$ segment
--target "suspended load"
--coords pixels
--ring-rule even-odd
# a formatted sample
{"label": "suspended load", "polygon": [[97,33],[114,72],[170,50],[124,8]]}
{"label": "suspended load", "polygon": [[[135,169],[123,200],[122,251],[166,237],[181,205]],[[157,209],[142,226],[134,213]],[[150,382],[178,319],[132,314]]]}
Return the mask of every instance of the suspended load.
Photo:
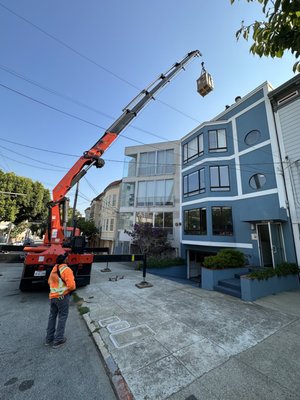
{"label": "suspended load", "polygon": [[210,74],[206,72],[205,68],[204,67],[204,62],[202,62],[201,65],[202,65],[202,69],[201,74],[197,81],[197,92],[203,97],[205,96],[213,90],[214,88],[213,80]]}

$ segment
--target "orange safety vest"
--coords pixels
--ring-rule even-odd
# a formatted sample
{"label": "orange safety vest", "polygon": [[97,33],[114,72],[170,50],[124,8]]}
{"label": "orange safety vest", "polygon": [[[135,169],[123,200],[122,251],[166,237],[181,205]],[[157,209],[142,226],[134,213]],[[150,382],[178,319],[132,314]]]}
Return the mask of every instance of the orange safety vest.
{"label": "orange safety vest", "polygon": [[[66,295],[76,289],[76,285],[74,277],[73,272],[66,264],[59,264],[61,265],[56,264],[53,268],[50,274],[48,281],[50,287],[50,291],[49,298],[58,298],[62,296]],[[57,272],[58,267],[61,277],[61,279]]]}

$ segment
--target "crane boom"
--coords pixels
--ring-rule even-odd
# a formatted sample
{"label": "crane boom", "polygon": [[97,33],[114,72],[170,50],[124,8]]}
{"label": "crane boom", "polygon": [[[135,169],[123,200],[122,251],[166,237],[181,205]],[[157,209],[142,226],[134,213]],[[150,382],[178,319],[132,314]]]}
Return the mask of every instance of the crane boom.
{"label": "crane boom", "polygon": [[101,167],[105,164],[101,158],[102,154],[106,151],[116,138],[130,123],[145,106],[153,99],[155,95],[175,77],[192,59],[201,55],[199,49],[188,53],[180,62],[176,62],[171,68],[152,82],[147,88],[142,90],[123,110],[122,114],[105,132],[101,137],[89,150],[84,152],[83,154],[55,187],[53,190],[53,201],[49,204],[51,217],[51,227],[46,238],[46,243],[62,243],[64,239],[64,234],[60,214],[60,204],[66,200],[65,196],[68,192],[86,173],[91,166]]}
{"label": "crane boom", "polygon": [[[89,168],[93,166],[98,168],[103,167],[104,161],[101,157],[117,137],[149,102],[155,98],[154,96],[176,76],[192,59],[201,55],[198,49],[188,53],[180,62],[176,62],[170,69],[163,74],[159,75],[148,87],[144,89],[123,109],[120,117],[109,127],[95,144],[80,157],[55,187],[52,193],[52,201],[48,204],[49,212],[48,229],[44,239],[44,245],[36,247],[24,247],[25,254],[24,266],[20,286],[20,290],[28,290],[36,283],[47,283],[47,279],[53,266],[56,262],[57,256],[65,252],[68,253],[67,263],[73,270],[77,285],[82,286],[90,283],[91,268],[94,259],[94,255],[85,252],[85,237],[76,235],[77,229],[73,229],[74,235],[69,243],[65,241],[71,228],[67,228],[67,211],[68,199],[66,196],[69,190],[85,175]],[[212,83],[202,79],[198,86],[202,95],[202,86],[205,86],[205,93],[208,93],[213,88]]]}

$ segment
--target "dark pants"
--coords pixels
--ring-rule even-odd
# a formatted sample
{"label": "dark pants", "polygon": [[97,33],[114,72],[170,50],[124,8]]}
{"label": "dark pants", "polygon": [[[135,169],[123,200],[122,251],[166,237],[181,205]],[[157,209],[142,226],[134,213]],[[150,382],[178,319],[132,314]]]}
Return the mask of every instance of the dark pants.
{"label": "dark pants", "polygon": [[[64,339],[65,328],[69,310],[69,303],[70,295],[66,295],[61,299],[54,298],[50,300],[50,310],[48,322],[46,341],[55,343],[59,342]],[[58,322],[56,328],[57,315],[58,317]]]}

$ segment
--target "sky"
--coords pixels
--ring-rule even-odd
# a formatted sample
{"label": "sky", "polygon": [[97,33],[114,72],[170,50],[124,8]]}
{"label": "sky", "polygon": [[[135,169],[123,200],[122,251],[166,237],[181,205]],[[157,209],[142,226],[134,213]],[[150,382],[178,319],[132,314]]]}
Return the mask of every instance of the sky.
{"label": "sky", "polygon": [[[77,205],[79,211],[84,212],[94,198],[104,190],[109,183],[123,177],[125,163],[124,151],[125,147],[180,139],[202,123],[213,118],[225,109],[225,105],[234,103],[235,96],[244,96],[267,80],[276,88],[294,76],[292,69],[295,59],[290,53],[285,53],[282,59],[260,58],[249,53],[250,43],[243,40],[236,41],[235,34],[244,19],[246,25],[263,18],[260,5],[241,0],[231,5],[229,0],[151,0],[111,0],[107,1],[91,0],[87,2],[76,0],[0,0],[0,168],[5,172],[11,172],[40,182],[51,191],[84,152],[90,149],[106,130],[122,113],[122,109],[142,90],[189,52],[198,49],[202,54],[202,58],[196,58],[146,107],[120,135],[103,156],[106,165],[101,169],[91,168],[81,181]],[[196,92],[196,80],[200,76],[202,60],[206,69],[213,77],[215,88],[213,92],[203,98]],[[68,192],[72,205],[75,190]]]}

